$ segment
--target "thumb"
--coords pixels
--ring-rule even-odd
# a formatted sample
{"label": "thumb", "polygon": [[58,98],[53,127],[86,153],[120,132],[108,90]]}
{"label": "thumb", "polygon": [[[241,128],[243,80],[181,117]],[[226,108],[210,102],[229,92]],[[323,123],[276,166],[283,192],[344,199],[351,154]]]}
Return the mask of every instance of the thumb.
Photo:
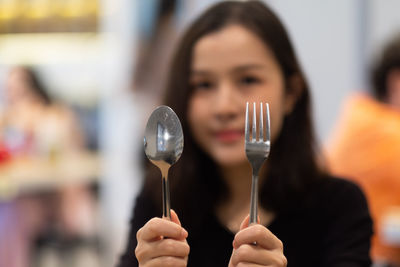
{"label": "thumb", "polygon": [[249,218],[250,218],[248,214],[243,221],[242,221],[240,226],[240,230],[242,230],[248,227],[249,225]]}
{"label": "thumb", "polygon": [[[248,227],[249,225],[250,214],[249,216],[248,214],[242,222],[240,226],[240,230],[242,230]],[[260,223],[260,219],[258,215],[257,218],[257,223]]]}
{"label": "thumb", "polygon": [[171,211],[171,221],[179,225],[180,227],[181,225],[181,223],[178,216],[174,210],[172,208]]}
{"label": "thumb", "polygon": [[[178,216],[175,211],[171,209],[171,221],[179,225],[180,227],[181,225],[181,223],[178,217]],[[188,237],[188,233],[182,226],[182,232],[181,237],[182,239],[186,239]]]}

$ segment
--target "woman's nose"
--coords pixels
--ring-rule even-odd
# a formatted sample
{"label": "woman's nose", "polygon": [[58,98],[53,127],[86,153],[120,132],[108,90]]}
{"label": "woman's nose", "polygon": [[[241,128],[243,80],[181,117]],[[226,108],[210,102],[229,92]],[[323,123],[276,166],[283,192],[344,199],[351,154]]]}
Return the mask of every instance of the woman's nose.
{"label": "woman's nose", "polygon": [[233,117],[237,115],[239,111],[240,101],[239,102],[240,97],[238,97],[238,93],[235,89],[234,86],[227,82],[225,82],[220,84],[216,91],[214,102],[214,106],[215,114],[220,118],[229,118]]}

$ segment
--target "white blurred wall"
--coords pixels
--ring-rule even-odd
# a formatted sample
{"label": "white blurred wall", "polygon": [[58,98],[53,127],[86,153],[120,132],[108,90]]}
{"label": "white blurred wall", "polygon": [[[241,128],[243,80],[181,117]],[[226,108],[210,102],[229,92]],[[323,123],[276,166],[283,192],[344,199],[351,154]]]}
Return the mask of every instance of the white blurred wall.
{"label": "white blurred wall", "polygon": [[139,166],[139,156],[138,149],[141,120],[140,106],[131,89],[131,85],[136,44],[137,32],[136,20],[137,12],[137,1],[123,0],[102,0],[106,15],[102,23],[103,31],[109,33],[104,41],[106,45],[106,52],[103,56],[103,62],[98,77],[101,81],[100,85],[101,95],[100,147],[103,154],[103,161],[102,168],[103,174],[100,185],[100,192],[103,233],[105,249],[105,261],[104,266],[115,266],[120,254],[124,249],[127,239],[129,224],[134,203],[134,198],[141,185],[142,177],[141,170]]}
{"label": "white blurred wall", "polygon": [[368,73],[372,58],[382,47],[383,43],[395,33],[400,31],[400,1],[394,0],[381,1],[377,0],[332,0],[328,1],[308,0],[297,1],[287,0],[264,0],[272,6],[281,17],[289,30],[299,57],[307,75],[312,90],[314,105],[314,116],[318,138],[323,142],[328,138],[340,110],[342,102],[347,95],[356,90],[365,91],[370,87]]}
{"label": "white blurred wall", "polygon": [[375,53],[376,50],[381,48],[385,41],[391,38],[392,35],[400,32],[400,1],[396,0],[387,0],[383,1],[375,0],[369,0],[368,11],[367,15],[368,17],[368,23],[369,27],[367,32],[367,36],[368,52]]}
{"label": "white blurred wall", "polygon": [[354,0],[321,1],[317,0],[287,1],[274,0],[268,1],[282,18],[288,29],[309,82],[313,96],[314,114],[318,137],[322,140],[326,138],[338,113],[340,104],[344,97],[351,91],[363,88],[363,75],[362,71],[363,61],[363,48],[360,44],[364,41],[362,29],[364,5],[366,2]]}

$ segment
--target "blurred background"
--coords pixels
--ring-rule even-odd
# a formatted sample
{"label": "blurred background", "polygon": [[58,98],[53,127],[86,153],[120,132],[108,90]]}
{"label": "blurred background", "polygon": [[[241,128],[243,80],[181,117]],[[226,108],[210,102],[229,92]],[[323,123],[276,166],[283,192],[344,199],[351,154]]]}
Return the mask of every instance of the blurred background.
{"label": "blurred background", "polygon": [[[217,0],[0,0],[0,267],[83,266],[87,267],[114,266],[125,245],[129,221],[135,197],[142,184],[141,162],[143,158],[142,139],[145,122],[152,109],[159,104],[171,51],[180,33],[193,18]],[[354,92],[366,92],[370,91],[369,72],[371,64],[385,42],[400,31],[400,2],[396,0],[305,0],[301,1],[272,0],[266,1],[282,18],[289,31],[312,88],[318,140],[323,144],[329,140],[344,100]]]}

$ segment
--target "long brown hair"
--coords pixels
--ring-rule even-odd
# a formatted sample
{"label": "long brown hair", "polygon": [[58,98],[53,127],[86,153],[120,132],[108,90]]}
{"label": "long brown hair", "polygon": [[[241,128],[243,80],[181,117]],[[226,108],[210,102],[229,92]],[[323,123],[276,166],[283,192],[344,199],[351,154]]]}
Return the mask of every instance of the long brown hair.
{"label": "long brown hair", "polygon": [[[179,212],[188,229],[201,224],[201,213],[213,212],[218,201],[228,193],[227,188],[218,172],[217,164],[196,144],[188,125],[187,112],[189,99],[192,93],[189,82],[193,47],[199,39],[206,35],[219,30],[230,24],[238,24],[253,32],[272,50],[275,55],[284,75],[286,92],[290,93],[293,89],[290,79],[296,76],[301,88],[298,99],[292,112],[285,117],[283,127],[279,136],[273,145],[268,162],[268,172],[264,183],[261,187],[260,198],[261,204],[265,209],[280,213],[285,212],[289,206],[303,197],[315,180],[319,179],[321,172],[316,159],[316,148],[312,126],[309,88],[297,59],[286,30],[276,15],[266,6],[258,1],[224,1],[211,7],[196,20],[192,24],[185,33],[178,46],[171,65],[165,100],[165,104],[171,107],[177,114],[181,120],[185,137],[185,147],[181,160],[171,169],[171,191],[172,207]],[[147,188],[153,191],[155,187],[148,181]],[[157,173],[157,182],[160,182],[159,173]],[[160,200],[160,194],[154,197]],[[150,170],[149,176],[155,174]]]}
{"label": "long brown hair", "polygon": [[34,95],[45,105],[49,105],[53,102],[52,99],[46,89],[36,70],[32,67],[28,66],[16,66],[11,69],[10,74],[10,75],[15,72],[20,72],[24,80],[25,86],[31,90]]}

